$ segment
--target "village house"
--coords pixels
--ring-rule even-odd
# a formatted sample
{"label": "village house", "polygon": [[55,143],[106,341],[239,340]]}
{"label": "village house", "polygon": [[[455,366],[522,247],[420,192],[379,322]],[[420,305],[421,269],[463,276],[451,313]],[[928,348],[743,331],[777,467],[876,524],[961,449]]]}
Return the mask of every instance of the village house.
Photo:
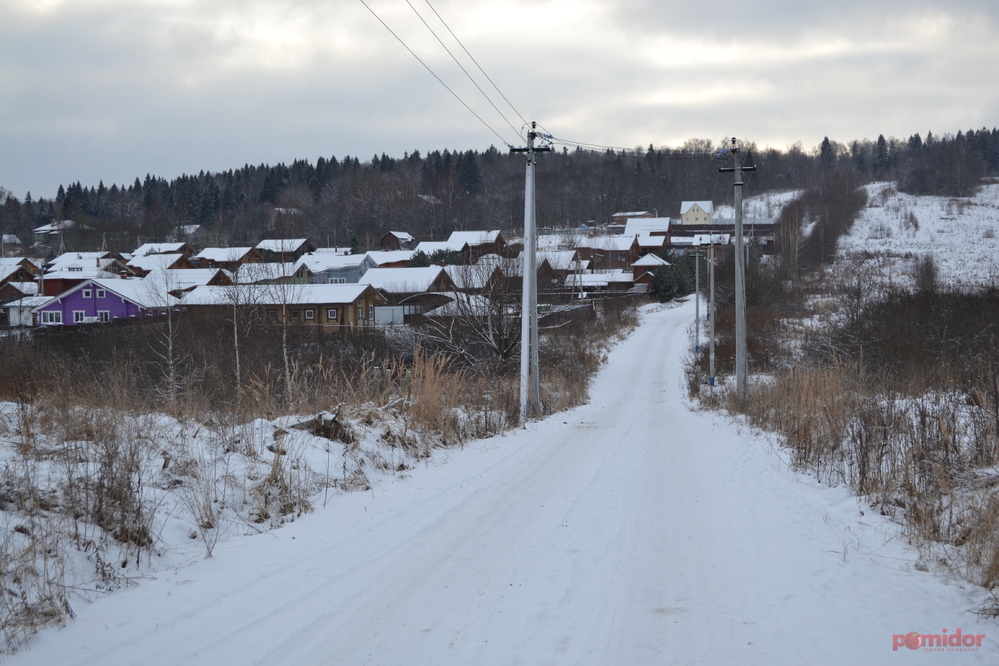
{"label": "village house", "polygon": [[194,269],[195,265],[183,253],[178,252],[174,253],[166,253],[135,255],[127,261],[126,265],[137,277],[144,277],[154,270],[181,269]]}
{"label": "village house", "polygon": [[235,247],[229,248],[213,247],[204,249],[193,257],[192,261],[200,268],[222,268],[234,273],[240,265],[264,262],[261,256],[253,247]]}
{"label": "village house", "polygon": [[145,243],[131,253],[132,257],[140,257],[149,255],[170,254],[181,253],[186,258],[190,259],[195,253],[194,248],[185,242],[168,242],[166,243]]}
{"label": "village house", "polygon": [[381,268],[400,268],[407,267],[416,250],[398,250],[396,251],[370,251],[365,254],[375,263],[374,267]]}
{"label": "village house", "polygon": [[713,209],[713,203],[710,201],[684,201],[681,205],[681,225],[700,225],[712,223]]}
{"label": "village house", "polygon": [[317,327],[326,332],[375,325],[375,308],[385,303],[385,299],[371,285],[331,284],[298,284],[294,285],[243,285],[231,288],[219,287],[198,287],[184,296],[179,304],[192,312],[202,311],[217,314],[220,319],[229,316],[234,302],[260,310],[262,321],[269,324],[286,323],[296,325]]}
{"label": "village house", "polygon": [[410,234],[406,232],[393,231],[389,231],[381,238],[380,247],[381,251],[402,250],[410,250],[415,249],[416,242],[414,237]]}
{"label": "village house", "polygon": [[650,284],[653,272],[657,269],[670,266],[669,262],[654,254],[648,254],[632,264],[634,284]]}
{"label": "village house", "polygon": [[116,320],[131,319],[145,316],[150,310],[165,309],[173,299],[165,294],[158,294],[148,281],[137,279],[112,278],[108,279],[88,279],[55,297],[50,298],[32,311],[37,316],[38,326],[69,326],[90,323],[105,323]]}
{"label": "village house", "polygon": [[454,231],[448,239],[448,243],[461,246],[467,244],[469,256],[468,263],[473,263],[480,257],[486,254],[496,254],[506,256],[506,242],[499,230],[487,230],[485,231]]}
{"label": "village house", "polygon": [[307,253],[313,252],[317,249],[308,239],[303,238],[299,239],[264,239],[253,248],[259,253],[264,262],[295,262]]}
{"label": "village house", "polygon": [[582,260],[590,261],[593,271],[627,268],[641,257],[641,248],[636,237],[616,236],[599,236],[591,238],[583,238],[577,241],[575,249]]}
{"label": "village house", "polygon": [[343,255],[325,252],[317,252],[304,255],[298,260],[298,264],[306,266],[312,272],[314,284],[356,284],[368,269],[378,267],[376,261],[367,254],[349,255]]}

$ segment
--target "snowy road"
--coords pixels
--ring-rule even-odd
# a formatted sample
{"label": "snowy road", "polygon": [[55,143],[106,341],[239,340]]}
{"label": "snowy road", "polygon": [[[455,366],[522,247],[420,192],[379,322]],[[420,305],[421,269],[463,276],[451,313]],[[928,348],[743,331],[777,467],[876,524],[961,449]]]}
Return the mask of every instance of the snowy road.
{"label": "snowy road", "polygon": [[[681,389],[681,367],[693,306],[648,313],[633,336],[615,349],[592,389],[592,403],[506,436],[478,442],[451,454],[448,463],[414,470],[410,478],[384,483],[372,492],[338,496],[328,507],[271,534],[222,543],[212,557],[77,609],[79,616],[68,628],[43,632],[9,664],[727,664],[881,664],[891,659],[927,663],[999,663],[999,629],[963,612],[976,601],[964,587],[915,571],[893,527],[861,509],[843,488],[826,488],[789,473],[765,441],[712,414],[692,411]],[[979,652],[892,653],[892,636],[908,632],[937,633],[959,629],[987,636]]]}

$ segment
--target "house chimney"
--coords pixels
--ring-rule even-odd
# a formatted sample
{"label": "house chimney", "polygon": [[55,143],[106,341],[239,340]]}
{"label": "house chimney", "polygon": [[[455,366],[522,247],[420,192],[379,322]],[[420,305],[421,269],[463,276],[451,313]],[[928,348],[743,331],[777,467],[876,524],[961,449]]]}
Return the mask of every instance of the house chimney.
{"label": "house chimney", "polygon": [[122,270],[121,272],[120,270],[120,278],[123,279],[127,279],[127,275],[126,271]]}

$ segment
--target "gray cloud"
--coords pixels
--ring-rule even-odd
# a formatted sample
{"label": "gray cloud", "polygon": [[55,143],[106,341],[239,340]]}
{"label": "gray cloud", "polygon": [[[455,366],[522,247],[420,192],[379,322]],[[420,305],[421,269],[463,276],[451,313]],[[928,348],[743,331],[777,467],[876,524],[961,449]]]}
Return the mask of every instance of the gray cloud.
{"label": "gray cloud", "polygon": [[[185,172],[348,153],[367,159],[374,153],[435,148],[482,148],[503,143],[456,102],[356,0],[280,2],[214,0],[210,3],[164,0],[158,3],[0,0],[0,187],[50,197],[59,183],[125,182],[149,172],[170,178]],[[678,144],[692,136],[716,139],[735,134],[779,148],[798,141],[811,148],[825,135],[837,140],[994,126],[999,99],[994,68],[999,11],[992,2],[854,1],[814,6],[788,2],[546,2],[473,5],[441,1],[434,4],[527,120],[536,119],[557,135],[589,142],[624,146]],[[369,4],[509,143],[520,141],[460,73],[401,0],[372,0]],[[521,122],[496,98],[516,126]]]}

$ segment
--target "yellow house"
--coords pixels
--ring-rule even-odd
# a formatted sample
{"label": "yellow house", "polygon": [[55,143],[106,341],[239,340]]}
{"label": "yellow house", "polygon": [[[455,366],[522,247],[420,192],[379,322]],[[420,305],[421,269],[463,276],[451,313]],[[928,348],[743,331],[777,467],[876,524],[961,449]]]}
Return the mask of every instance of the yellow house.
{"label": "yellow house", "polygon": [[681,203],[681,224],[686,225],[704,225],[712,223],[713,209],[713,203],[710,201],[686,201]]}

